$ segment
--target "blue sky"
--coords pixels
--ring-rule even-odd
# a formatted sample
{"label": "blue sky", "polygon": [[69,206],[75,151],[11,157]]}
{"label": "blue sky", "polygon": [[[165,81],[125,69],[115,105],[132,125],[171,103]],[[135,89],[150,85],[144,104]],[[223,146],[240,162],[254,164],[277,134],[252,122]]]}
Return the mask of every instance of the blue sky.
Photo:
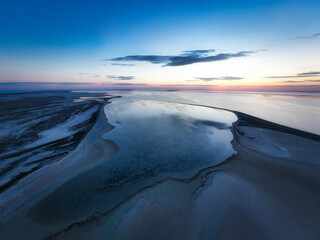
{"label": "blue sky", "polygon": [[[214,79],[209,83],[216,86],[278,85],[282,82],[267,77],[276,75],[291,76],[295,74],[320,71],[319,59],[320,41],[320,1],[315,0],[295,1],[230,1],[138,1],[18,1],[2,1],[0,11],[0,82],[70,82],[115,83],[126,79],[127,83],[158,85],[208,85],[208,80],[204,83],[201,78]],[[144,56],[148,55],[180,57],[185,51],[215,49],[209,56],[221,54],[234,54],[244,51],[253,52],[246,56],[211,62],[199,62],[189,65],[165,67],[146,61],[120,61],[114,62],[105,60],[135,55]],[[224,80],[231,76],[239,79],[240,81]],[[300,81],[294,84],[310,85],[310,83]],[[290,79],[286,79],[283,85],[289,84]],[[117,79],[113,76],[123,76]],[[134,78],[124,78],[129,75]]]}

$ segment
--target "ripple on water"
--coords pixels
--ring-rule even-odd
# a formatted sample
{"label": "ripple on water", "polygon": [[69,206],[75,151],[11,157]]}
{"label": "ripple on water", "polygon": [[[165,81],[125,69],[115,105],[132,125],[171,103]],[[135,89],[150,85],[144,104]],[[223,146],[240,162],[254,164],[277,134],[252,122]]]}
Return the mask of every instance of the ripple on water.
{"label": "ripple on water", "polygon": [[[191,175],[203,168],[219,164],[230,157],[235,153],[231,143],[233,136],[230,128],[237,118],[233,113],[221,110],[204,107],[173,103],[168,103],[144,100],[129,100],[125,99],[114,99],[111,104],[105,106],[105,112],[109,122],[116,128],[104,135],[104,138],[114,141],[120,147],[120,152],[111,159],[112,170],[111,174],[106,174],[106,182],[109,187],[112,182],[117,185],[127,181],[137,181],[143,179],[155,177],[157,178],[170,177],[183,177]],[[115,177],[112,173],[115,173],[123,178]]]}

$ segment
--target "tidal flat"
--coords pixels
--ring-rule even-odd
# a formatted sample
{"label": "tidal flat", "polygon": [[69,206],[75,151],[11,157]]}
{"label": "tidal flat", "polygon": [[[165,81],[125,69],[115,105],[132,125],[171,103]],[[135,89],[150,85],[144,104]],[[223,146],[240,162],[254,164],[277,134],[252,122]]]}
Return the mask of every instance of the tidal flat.
{"label": "tidal flat", "polygon": [[[215,108],[214,102],[197,104],[201,97],[195,95],[187,101],[183,93],[172,99],[173,93],[84,93],[63,92],[63,96],[73,97],[72,104],[78,109],[94,109],[80,123],[64,125],[61,135],[56,134],[57,124],[51,125],[39,132],[37,139],[32,142],[35,151],[43,150],[42,146],[48,141],[46,136],[63,138],[66,128],[71,136],[80,126],[86,127],[82,137],[66,155],[55,161],[45,162],[41,167],[8,187],[1,192],[0,231],[3,239],[320,239],[320,211],[320,135],[282,125],[241,112]],[[64,145],[56,144],[56,151],[62,150]],[[0,179],[12,179],[11,175],[4,175]],[[15,171],[21,171],[21,165],[17,164]],[[31,116],[33,110],[29,108],[28,112]],[[68,117],[70,112],[63,111]],[[40,112],[40,116],[49,117]],[[5,124],[5,119],[0,123]]]}

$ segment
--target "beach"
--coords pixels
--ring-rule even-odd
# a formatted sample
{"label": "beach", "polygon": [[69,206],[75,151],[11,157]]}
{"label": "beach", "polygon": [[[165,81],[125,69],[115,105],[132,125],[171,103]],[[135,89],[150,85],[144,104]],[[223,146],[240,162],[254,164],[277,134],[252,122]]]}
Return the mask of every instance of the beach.
{"label": "beach", "polygon": [[23,179],[0,195],[2,204],[1,211],[0,230],[4,239],[320,239],[320,206],[317,200],[320,199],[320,146],[319,135],[281,125],[237,111],[231,111],[201,104],[164,101],[157,99],[134,98],[124,94],[121,98],[108,98],[100,109],[98,117],[94,125],[72,153],[56,163],[46,166]]}

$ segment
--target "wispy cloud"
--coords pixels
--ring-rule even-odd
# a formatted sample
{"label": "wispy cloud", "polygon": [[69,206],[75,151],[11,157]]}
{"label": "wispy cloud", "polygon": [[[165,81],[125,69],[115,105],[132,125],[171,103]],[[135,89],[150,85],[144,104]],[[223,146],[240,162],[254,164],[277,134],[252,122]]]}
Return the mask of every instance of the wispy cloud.
{"label": "wispy cloud", "polygon": [[293,38],[296,39],[313,39],[319,37],[320,37],[320,32],[318,33],[311,34],[309,35],[300,36]]}
{"label": "wispy cloud", "polygon": [[86,76],[95,77],[95,78],[100,77],[100,75],[89,73],[77,73],[82,76]]}
{"label": "wispy cloud", "polygon": [[120,66],[135,66],[135,64],[125,64],[115,63],[111,63],[111,65]]}
{"label": "wispy cloud", "polygon": [[148,85],[150,84],[142,83],[104,83],[102,84],[109,85],[114,85],[129,86],[143,86]]}
{"label": "wispy cloud", "polygon": [[210,62],[219,61],[240,57],[245,57],[256,52],[257,51],[242,51],[235,53],[222,53],[214,55],[208,55],[216,50],[212,49],[208,49],[206,50],[191,50],[185,51],[178,55],[131,55],[109,59],[105,59],[108,61],[143,61],[148,62],[154,64],[163,64],[163,66],[181,66],[188,65],[196,63]]}
{"label": "wispy cloud", "polygon": [[241,80],[245,79],[243,77],[227,76],[224,76],[220,77],[194,77],[194,79],[192,80],[186,80],[189,82],[196,81],[200,80],[206,82],[220,80],[230,81],[237,80]]}
{"label": "wispy cloud", "polygon": [[111,75],[107,75],[108,78],[114,80],[132,80],[136,77],[132,76],[125,76]]}
{"label": "wispy cloud", "polygon": [[320,82],[320,80],[305,80],[305,82]]}
{"label": "wispy cloud", "polygon": [[316,76],[314,75],[318,76],[320,73],[320,72],[314,72],[316,71],[312,72],[308,72],[300,73],[297,75],[302,76]]}
{"label": "wispy cloud", "polygon": [[320,72],[312,71],[313,72],[309,72],[299,73],[295,75],[279,76],[270,76],[264,78],[295,78],[310,77],[315,77],[320,75]]}
{"label": "wispy cloud", "polygon": [[282,81],[279,83],[306,83],[310,82],[311,83],[320,82],[320,80],[295,80],[297,81],[293,80],[288,80],[286,81]]}
{"label": "wispy cloud", "polygon": [[204,54],[202,55],[208,54],[216,51],[214,50],[216,49],[209,49],[201,50],[197,49],[199,50],[191,50],[183,51],[183,54],[190,55],[197,55],[201,54],[199,55]]}
{"label": "wispy cloud", "polygon": [[74,82],[0,82],[0,85],[79,85],[96,84],[94,83],[90,83]]}

